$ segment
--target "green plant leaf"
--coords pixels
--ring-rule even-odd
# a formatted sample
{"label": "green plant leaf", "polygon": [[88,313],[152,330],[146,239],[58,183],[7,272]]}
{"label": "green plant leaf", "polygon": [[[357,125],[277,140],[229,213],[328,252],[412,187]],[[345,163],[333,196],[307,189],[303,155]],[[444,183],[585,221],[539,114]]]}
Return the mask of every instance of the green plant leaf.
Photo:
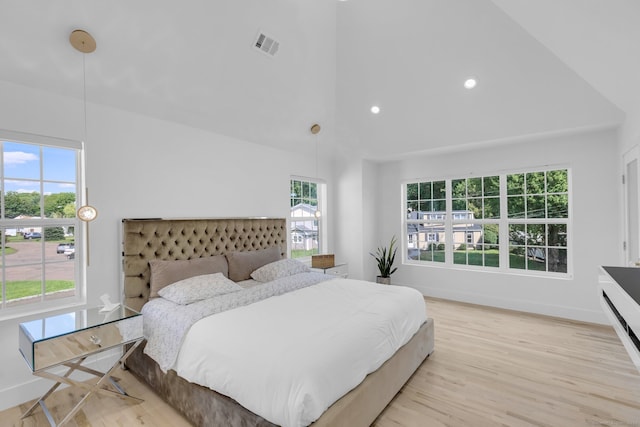
{"label": "green plant leaf", "polygon": [[398,269],[393,267],[397,251],[397,241],[395,235],[391,239],[390,243],[388,247],[377,247],[375,254],[370,252],[370,255],[376,260],[381,277],[389,277]]}

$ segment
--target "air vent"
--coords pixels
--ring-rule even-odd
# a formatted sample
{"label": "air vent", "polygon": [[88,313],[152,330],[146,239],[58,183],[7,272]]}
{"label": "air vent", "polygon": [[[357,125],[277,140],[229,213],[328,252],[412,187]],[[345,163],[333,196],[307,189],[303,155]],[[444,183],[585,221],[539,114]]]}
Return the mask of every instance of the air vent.
{"label": "air vent", "polygon": [[254,47],[261,52],[271,57],[275,56],[279,48],[279,42],[261,32],[259,32],[254,43]]}

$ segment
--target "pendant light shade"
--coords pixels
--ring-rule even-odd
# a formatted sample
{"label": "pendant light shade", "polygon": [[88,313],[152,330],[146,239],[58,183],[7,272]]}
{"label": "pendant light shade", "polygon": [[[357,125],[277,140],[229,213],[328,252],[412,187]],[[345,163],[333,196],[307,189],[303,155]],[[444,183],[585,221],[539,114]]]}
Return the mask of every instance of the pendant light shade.
{"label": "pendant light shade", "polygon": [[92,206],[88,205],[85,205],[80,207],[77,211],[77,218],[85,222],[89,222],[95,220],[98,214],[98,212],[96,208]]}

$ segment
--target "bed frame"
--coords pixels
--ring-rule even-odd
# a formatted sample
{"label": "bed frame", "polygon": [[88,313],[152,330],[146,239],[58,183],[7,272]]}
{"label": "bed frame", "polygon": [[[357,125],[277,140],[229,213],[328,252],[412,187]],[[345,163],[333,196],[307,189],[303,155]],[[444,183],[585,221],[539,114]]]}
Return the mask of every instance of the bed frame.
{"label": "bed frame", "polygon": [[[149,261],[153,259],[170,260],[193,259],[223,254],[232,251],[246,251],[262,249],[278,245],[285,257],[288,237],[285,219],[259,218],[232,218],[228,219],[123,219],[123,248],[124,304],[139,311],[150,296],[150,278]],[[411,376],[434,349],[434,328],[433,319],[428,319],[410,341],[376,371],[368,375],[362,383],[333,404],[312,426],[368,426],[375,420]],[[145,382],[158,394],[196,426],[221,425],[237,427],[244,426],[274,426],[270,422],[251,412],[228,397],[182,379],[172,369],[165,374],[153,360],[143,353],[144,343],[127,359],[127,366],[136,377]]]}

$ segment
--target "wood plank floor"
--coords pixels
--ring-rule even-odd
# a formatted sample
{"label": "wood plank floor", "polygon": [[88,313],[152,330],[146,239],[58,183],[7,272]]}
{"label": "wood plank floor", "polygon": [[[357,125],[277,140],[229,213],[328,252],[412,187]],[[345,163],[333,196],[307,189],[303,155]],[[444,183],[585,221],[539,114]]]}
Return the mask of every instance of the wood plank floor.
{"label": "wood plank floor", "polygon": [[[429,315],[435,319],[436,349],[376,421],[375,427],[420,426],[556,426],[560,427],[587,426],[640,426],[640,377],[612,328],[454,302],[427,298]],[[107,397],[93,396],[69,425],[74,426],[190,426],[187,422],[145,386],[139,383],[126,372],[118,372],[124,386],[131,395],[144,398],[145,403],[134,405]],[[0,412],[0,426],[48,426],[41,409],[22,421],[19,416],[29,407],[28,403]],[[47,402],[58,421],[81,395],[69,388],[55,393]]]}

